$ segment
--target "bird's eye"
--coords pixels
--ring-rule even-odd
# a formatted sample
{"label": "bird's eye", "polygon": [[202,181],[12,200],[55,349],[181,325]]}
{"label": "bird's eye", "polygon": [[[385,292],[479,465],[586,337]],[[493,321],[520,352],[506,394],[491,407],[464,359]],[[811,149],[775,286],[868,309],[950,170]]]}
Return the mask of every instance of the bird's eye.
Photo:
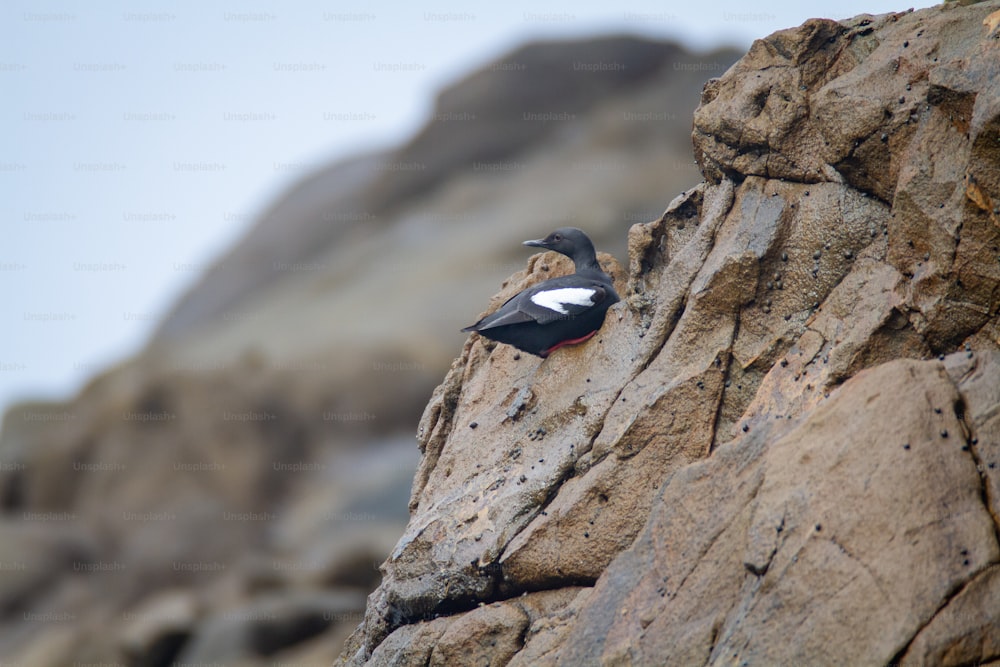
{"label": "bird's eye", "polygon": [[557,242],[562,240],[562,236],[560,234],[557,234],[553,235],[553,241],[555,241]]}

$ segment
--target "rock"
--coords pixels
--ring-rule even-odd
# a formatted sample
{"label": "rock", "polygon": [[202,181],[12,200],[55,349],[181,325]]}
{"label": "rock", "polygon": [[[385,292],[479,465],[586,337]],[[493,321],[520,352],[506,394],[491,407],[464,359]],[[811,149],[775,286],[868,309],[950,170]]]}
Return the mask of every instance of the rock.
{"label": "rock", "polygon": [[853,377],[799,423],[757,438],[740,438],[721,447],[711,458],[678,471],[664,487],[641,538],[606,571],[575,625],[561,658],[569,664],[595,664],[628,656],[641,664],[663,659],[683,663],[699,655],[708,664],[808,664],[821,661],[889,663],[940,608],[979,571],[1000,559],[993,522],[982,502],[980,480],[973,457],[962,448],[961,421],[953,408],[961,396],[939,362],[902,360],[884,364]]}
{"label": "rock", "polygon": [[557,615],[571,603],[583,589],[569,587],[558,590],[527,594],[505,601],[482,606],[447,619],[432,620],[402,627],[387,638],[371,657],[371,665],[422,664],[441,666],[460,664],[493,665],[507,665],[514,656],[525,657],[520,653],[529,637],[536,641],[549,630],[545,625],[548,618]]}
{"label": "rock", "polygon": [[[462,636],[462,654],[513,664],[658,664],[971,663],[996,659],[994,569],[999,562],[996,451],[1000,437],[1000,232],[991,204],[998,196],[995,49],[981,23],[998,2],[836,21],[816,20],[757,41],[742,61],[706,86],[694,122],[694,154],[708,182],[677,196],[660,218],[630,230],[628,271],[614,271],[622,299],[595,340],[537,361],[472,336],[425,410],[418,432],[423,456],[414,482],[409,525],[383,567],[384,577],[340,660],[347,664],[425,664],[444,638]],[[582,586],[572,602],[534,621],[520,646],[507,640],[524,625],[516,610],[502,608],[520,595]],[[497,294],[497,302],[543,277],[536,257]],[[567,268],[543,257],[556,274]]]}
{"label": "rock", "polygon": [[68,512],[37,513],[23,513],[19,519],[8,518],[0,519],[0,608],[6,612],[19,611],[29,606],[32,600],[42,595],[53,586],[52,571],[82,571],[94,562],[95,545],[79,527],[74,524],[75,517]]}
{"label": "rock", "polygon": [[[390,635],[379,645],[371,656],[369,662],[373,665],[425,665],[429,664],[431,654],[443,634],[449,625],[451,619],[440,619],[436,621],[432,621],[403,626]],[[364,655],[356,655],[358,659],[365,660]]]}
{"label": "rock", "polygon": [[76,657],[75,647],[79,645],[81,638],[77,629],[71,627],[63,626],[48,629],[42,632],[36,641],[21,653],[13,657],[9,663],[25,667],[49,667],[56,665],[71,663]]}
{"label": "rock", "polygon": [[907,667],[914,665],[931,665],[954,666],[966,664],[982,664],[1000,654],[1000,611],[996,602],[1000,595],[1000,567],[994,565],[981,572],[951,599],[916,636],[901,658],[900,665]]}
{"label": "rock", "polygon": [[1000,430],[1000,383],[996,382],[1000,374],[1000,358],[991,353],[974,353],[970,344],[969,351],[947,357],[949,375],[961,390],[962,400],[956,407],[962,418],[965,433],[969,438],[968,448],[975,458],[984,484],[984,496],[988,501],[990,510],[994,517],[1000,517],[1000,438],[996,437]]}
{"label": "rock", "polygon": [[122,651],[132,667],[147,666],[151,667],[171,664],[190,637],[198,619],[200,605],[196,595],[191,591],[180,589],[160,591],[126,614],[126,624],[119,634]]}
{"label": "rock", "polygon": [[177,660],[183,664],[209,664],[215,662],[227,664],[234,661],[261,656],[271,656],[282,650],[318,635],[334,624],[350,618],[349,614],[363,606],[363,597],[354,591],[326,592],[299,591],[263,596],[239,607],[215,614],[199,627],[189,643],[185,645]]}

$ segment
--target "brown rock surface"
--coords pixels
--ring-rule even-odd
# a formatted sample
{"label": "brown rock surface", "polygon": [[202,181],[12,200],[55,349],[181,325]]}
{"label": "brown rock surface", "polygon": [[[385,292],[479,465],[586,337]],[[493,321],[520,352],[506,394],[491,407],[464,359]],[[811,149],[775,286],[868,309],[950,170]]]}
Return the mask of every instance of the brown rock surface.
{"label": "brown rock surface", "polygon": [[589,664],[596,658],[609,662],[629,656],[637,664],[697,660],[711,664],[817,664],[836,656],[842,662],[888,664],[955,593],[1000,561],[994,523],[982,500],[981,480],[954,408],[961,394],[938,361],[899,360],[859,373],[789,429],[768,428],[762,436],[741,438],[722,446],[710,458],[679,471],[664,485],[642,537],[606,571],[568,640],[562,658],[569,664]]}
{"label": "brown rock surface", "polygon": [[[457,665],[481,658],[491,664],[971,664],[1000,659],[998,568],[1000,564],[1000,229],[993,206],[1000,198],[1000,95],[997,88],[1000,45],[982,25],[1000,1],[841,21],[815,20],[756,42],[745,58],[707,86],[695,118],[693,146],[707,181],[677,198],[659,220],[631,229],[628,270],[615,272],[622,299],[595,340],[540,360],[472,336],[428,405],[418,431],[423,455],[412,491],[410,524],[383,567],[384,578],[341,660],[348,664],[427,664],[436,643],[461,637]],[[573,589],[572,600],[533,619],[525,635],[523,614],[507,606],[522,596]],[[565,266],[541,255],[506,284],[497,301]]]}

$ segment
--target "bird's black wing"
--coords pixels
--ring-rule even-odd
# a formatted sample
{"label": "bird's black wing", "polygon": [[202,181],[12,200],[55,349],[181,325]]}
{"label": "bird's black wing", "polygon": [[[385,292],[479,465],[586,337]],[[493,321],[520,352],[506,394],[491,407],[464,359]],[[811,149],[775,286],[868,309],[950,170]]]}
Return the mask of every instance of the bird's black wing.
{"label": "bird's black wing", "polygon": [[532,322],[542,325],[565,319],[575,318],[604,301],[608,295],[607,287],[596,281],[568,276],[564,278],[550,280],[522,292],[506,302],[495,312],[474,325],[474,329],[479,331],[504,326]]}

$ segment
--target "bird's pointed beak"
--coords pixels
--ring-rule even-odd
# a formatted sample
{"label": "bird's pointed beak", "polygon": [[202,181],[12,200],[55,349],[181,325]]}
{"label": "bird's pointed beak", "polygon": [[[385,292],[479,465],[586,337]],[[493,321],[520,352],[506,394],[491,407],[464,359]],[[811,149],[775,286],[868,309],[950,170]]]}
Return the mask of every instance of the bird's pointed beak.
{"label": "bird's pointed beak", "polygon": [[535,240],[528,240],[523,242],[523,245],[527,246],[536,247],[546,248],[547,247],[544,242],[544,239],[539,239]]}

